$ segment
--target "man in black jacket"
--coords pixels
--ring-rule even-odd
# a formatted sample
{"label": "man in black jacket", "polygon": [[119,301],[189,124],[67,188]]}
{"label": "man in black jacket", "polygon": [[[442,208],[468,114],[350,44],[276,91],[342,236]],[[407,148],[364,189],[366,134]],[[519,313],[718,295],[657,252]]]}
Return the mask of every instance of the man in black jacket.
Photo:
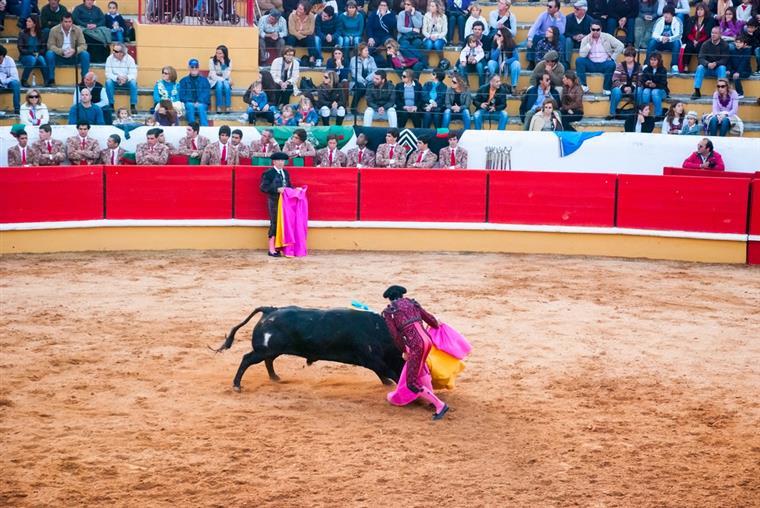
{"label": "man in black jacket", "polygon": [[363,126],[367,127],[372,126],[372,121],[376,119],[387,119],[389,127],[393,128],[397,126],[397,113],[395,109],[396,102],[395,97],[395,89],[392,82],[387,81],[385,71],[381,69],[375,72],[372,82],[366,89],[366,98],[367,106],[364,113],[363,122]]}
{"label": "man in black jacket", "polygon": [[397,126],[402,129],[406,127],[407,121],[411,119],[415,128],[420,128],[422,124],[422,105],[422,87],[419,82],[415,79],[414,72],[410,69],[405,69],[402,74],[402,81],[395,86],[395,96],[398,124]]}
{"label": "man in black jacket", "polygon": [[560,104],[560,96],[556,89],[552,86],[550,73],[544,73],[537,85],[529,88],[523,95],[519,111],[520,117],[524,124],[523,130],[528,130],[532,116],[542,109],[545,98],[553,98],[557,104]]}
{"label": "man in black jacket", "polygon": [[508,113],[506,109],[506,101],[507,89],[501,82],[501,78],[498,74],[494,74],[490,79],[488,83],[480,87],[474,99],[476,110],[474,114],[474,122],[476,130],[482,130],[483,119],[498,119],[498,130],[505,130],[508,120]]}
{"label": "man in black jacket", "polygon": [[727,67],[730,55],[729,50],[728,43],[722,39],[720,26],[714,26],[711,30],[711,38],[703,43],[699,52],[698,60],[699,64],[695,73],[694,86],[694,92],[691,96],[691,99],[697,99],[701,97],[701,89],[702,82],[705,76],[711,76],[719,78],[725,78],[727,73]]}
{"label": "man in black jacket", "polygon": [[268,210],[270,221],[270,226],[268,232],[268,255],[272,257],[280,257],[281,255],[275,246],[275,238],[277,226],[277,216],[279,195],[283,192],[285,188],[292,188],[292,186],[289,174],[284,168],[284,164],[289,158],[287,154],[283,152],[276,152],[271,155],[273,167],[264,172],[261,179],[260,190],[268,195]]}

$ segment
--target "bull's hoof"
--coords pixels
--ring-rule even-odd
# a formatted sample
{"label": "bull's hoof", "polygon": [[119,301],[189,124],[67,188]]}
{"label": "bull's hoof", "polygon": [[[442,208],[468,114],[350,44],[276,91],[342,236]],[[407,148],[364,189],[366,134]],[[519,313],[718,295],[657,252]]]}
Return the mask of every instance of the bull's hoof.
{"label": "bull's hoof", "polygon": [[238,386],[233,385],[233,390],[238,393],[239,393],[241,392],[241,388],[242,387]]}
{"label": "bull's hoof", "polygon": [[382,384],[388,386],[394,385],[396,383],[391,379],[387,378],[383,378],[382,380]]}
{"label": "bull's hoof", "polygon": [[280,382],[281,380],[281,378],[279,376],[275,375],[274,376],[270,376],[270,380],[274,382]]}

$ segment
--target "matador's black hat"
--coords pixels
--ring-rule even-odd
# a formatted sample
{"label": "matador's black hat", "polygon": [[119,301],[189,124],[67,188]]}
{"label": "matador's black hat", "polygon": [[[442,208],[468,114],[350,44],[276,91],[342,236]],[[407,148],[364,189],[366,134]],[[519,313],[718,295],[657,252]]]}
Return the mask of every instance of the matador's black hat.
{"label": "matador's black hat", "polygon": [[383,298],[386,298],[391,300],[395,300],[402,297],[408,291],[404,287],[397,285],[393,285],[388,287],[383,294]]}
{"label": "matador's black hat", "polygon": [[290,158],[289,157],[285,152],[275,152],[271,155],[271,159],[274,160],[282,160],[286,161]]}

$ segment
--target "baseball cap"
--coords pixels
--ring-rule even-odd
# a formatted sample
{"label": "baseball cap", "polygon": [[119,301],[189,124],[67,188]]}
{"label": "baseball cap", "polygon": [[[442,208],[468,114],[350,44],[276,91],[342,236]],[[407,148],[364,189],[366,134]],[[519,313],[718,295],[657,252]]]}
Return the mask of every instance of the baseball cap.
{"label": "baseball cap", "polygon": [[693,110],[690,111],[689,110],[686,116],[688,118],[690,117],[696,119],[698,118],[697,112]]}
{"label": "baseball cap", "polygon": [[281,16],[281,12],[278,9],[274,8],[269,11],[269,16],[276,18]]}
{"label": "baseball cap", "polygon": [[587,1],[585,0],[578,0],[572,5],[576,8],[587,8],[588,6]]}
{"label": "baseball cap", "polygon": [[188,61],[188,67],[199,67],[199,62],[197,59],[193,58]]}

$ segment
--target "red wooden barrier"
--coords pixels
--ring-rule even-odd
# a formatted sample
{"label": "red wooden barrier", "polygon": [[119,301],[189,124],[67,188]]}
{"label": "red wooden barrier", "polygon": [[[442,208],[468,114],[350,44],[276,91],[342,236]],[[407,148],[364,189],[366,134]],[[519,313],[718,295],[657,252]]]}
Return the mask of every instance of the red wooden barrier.
{"label": "red wooden barrier", "polygon": [[747,213],[750,179],[670,176],[620,175],[618,181],[617,227],[743,234],[747,232]]}
{"label": "red wooden barrier", "polygon": [[0,223],[38,222],[103,219],[103,166],[61,166],[50,167],[1,168],[0,173]]}
{"label": "red wooden barrier", "polygon": [[485,222],[487,172],[472,170],[436,170],[362,169],[361,174],[360,199],[360,219],[366,221]]}
{"label": "red wooden barrier", "polygon": [[752,179],[758,177],[758,172],[717,171],[701,169],[695,169],[675,167],[663,167],[663,175],[695,176],[714,177],[722,177],[747,178]]}
{"label": "red wooden barrier", "polygon": [[490,172],[489,199],[489,222],[516,224],[533,224],[614,227],[615,203],[615,188],[616,176],[608,174],[580,174],[572,173],[502,172]]}
{"label": "red wooden barrier", "polygon": [[137,166],[125,167],[106,167],[106,215],[108,219],[227,219],[232,217],[232,167],[174,166]]}

